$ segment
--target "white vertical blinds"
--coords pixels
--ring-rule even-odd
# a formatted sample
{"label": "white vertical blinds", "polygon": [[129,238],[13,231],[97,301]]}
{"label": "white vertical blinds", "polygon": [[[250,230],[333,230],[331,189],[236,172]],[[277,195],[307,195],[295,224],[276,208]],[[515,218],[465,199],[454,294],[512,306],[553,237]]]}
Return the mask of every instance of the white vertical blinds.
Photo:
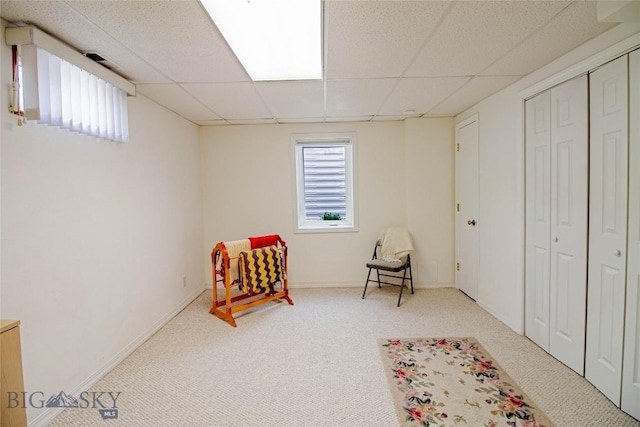
{"label": "white vertical blinds", "polygon": [[41,48],[37,47],[37,73],[39,118],[37,120],[41,123],[120,142],[128,142],[127,93],[102,79],[52,54]]}
{"label": "white vertical blinds", "polygon": [[320,220],[325,212],[340,215],[342,219],[347,215],[346,166],[346,150],[344,146],[303,147],[303,171],[305,218],[309,220]]}

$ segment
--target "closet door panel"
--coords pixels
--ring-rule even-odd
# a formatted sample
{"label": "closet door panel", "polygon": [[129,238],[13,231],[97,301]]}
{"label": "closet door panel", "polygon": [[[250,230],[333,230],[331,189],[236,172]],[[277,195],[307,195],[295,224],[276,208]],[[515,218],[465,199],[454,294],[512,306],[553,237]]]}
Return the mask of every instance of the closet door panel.
{"label": "closet door panel", "polygon": [[525,330],[526,336],[548,352],[549,348],[549,318],[550,206],[550,94],[548,91],[526,101],[526,213],[526,285]]}
{"label": "closet door panel", "polygon": [[[622,394],[621,409],[640,420],[640,121],[636,119],[630,121],[629,150],[629,202],[627,280],[625,334],[623,364]],[[640,117],[640,50],[629,53],[630,87],[630,117],[635,118]]]}
{"label": "closet door panel", "polygon": [[616,404],[620,405],[625,298],[626,268],[627,204],[628,108],[627,57],[625,56],[605,65],[590,75],[590,200],[588,290],[586,353],[586,378]]}
{"label": "closet door panel", "polygon": [[550,230],[551,237],[550,252],[550,323],[549,352],[555,357],[580,374],[584,374],[584,356],[586,313],[588,178],[588,78],[584,76],[567,82],[551,90],[551,203]]}

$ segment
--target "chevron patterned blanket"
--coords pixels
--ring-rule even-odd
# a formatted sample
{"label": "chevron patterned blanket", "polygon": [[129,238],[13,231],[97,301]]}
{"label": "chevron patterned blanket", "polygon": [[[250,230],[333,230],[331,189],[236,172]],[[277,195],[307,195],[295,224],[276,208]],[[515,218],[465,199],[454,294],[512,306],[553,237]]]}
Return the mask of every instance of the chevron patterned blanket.
{"label": "chevron patterned blanket", "polygon": [[240,291],[251,295],[258,294],[268,291],[272,294],[275,283],[283,279],[282,257],[281,252],[276,246],[271,246],[248,251],[244,251],[239,254],[239,266],[241,279],[240,284]]}

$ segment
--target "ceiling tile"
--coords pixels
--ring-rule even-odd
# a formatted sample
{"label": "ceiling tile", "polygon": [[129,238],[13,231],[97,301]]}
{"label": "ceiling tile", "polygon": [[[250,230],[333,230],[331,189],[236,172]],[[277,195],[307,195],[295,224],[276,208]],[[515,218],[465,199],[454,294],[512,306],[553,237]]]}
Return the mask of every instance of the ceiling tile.
{"label": "ceiling tile", "polygon": [[101,28],[108,28],[113,37],[170,78],[177,82],[211,82],[248,81],[248,76],[209,17],[197,1],[80,1],[67,1],[77,11]]}
{"label": "ceiling tile", "polygon": [[406,76],[460,76],[477,74],[522,41],[531,33],[546,23],[570,3],[565,1],[462,1],[455,4],[414,62],[407,71]]}
{"label": "ceiling tile", "polygon": [[428,112],[429,115],[454,115],[463,111],[485,98],[514,82],[520,78],[520,76],[485,76],[481,77],[475,77],[448,98],[443,102]]}
{"label": "ceiling tile", "polygon": [[361,79],[359,80],[331,80],[327,82],[327,87],[326,116],[330,117],[345,116],[364,116],[376,114],[383,102],[387,97],[399,79]]}
{"label": "ceiling tile", "polygon": [[324,83],[320,80],[305,80],[303,81],[286,81],[264,82],[256,82],[255,87],[269,109],[277,119],[294,118],[317,117],[324,117]]}
{"label": "ceiling tile", "polygon": [[567,52],[599,34],[616,25],[615,23],[597,23],[596,2],[576,2],[563,11],[540,31],[534,34],[515,49],[494,63],[482,72],[483,75],[525,75],[552,61]]}
{"label": "ceiling tile", "polygon": [[253,86],[253,83],[195,83],[191,84],[181,84],[183,88],[219,116],[225,119],[264,119],[273,117],[266,107]]}
{"label": "ceiling tile", "polygon": [[324,23],[327,57],[327,78],[350,78],[399,77],[411,62],[422,45],[450,3],[446,2],[414,1],[327,1],[325,5],[325,19]]}
{"label": "ceiling tile", "polygon": [[201,120],[215,120],[220,118],[177,84],[138,84],[136,87],[137,91],[158,103],[158,104],[163,105],[173,111],[185,118],[192,121]]}
{"label": "ceiling tile", "polygon": [[403,115],[405,111],[412,110],[417,114],[424,114],[444,100],[444,99],[471,79],[468,77],[436,77],[432,78],[402,78],[382,107],[378,113],[382,115]]}
{"label": "ceiling tile", "polygon": [[67,44],[78,51],[95,51],[107,58],[119,67],[112,70],[132,82],[163,83],[171,82],[168,78],[134,53],[128,47],[115,39],[107,32],[96,26],[64,2],[60,1],[47,2],[43,1],[32,2],[22,1],[7,1],[1,0],[1,12],[4,19],[14,23],[23,22],[33,25],[57,39]]}

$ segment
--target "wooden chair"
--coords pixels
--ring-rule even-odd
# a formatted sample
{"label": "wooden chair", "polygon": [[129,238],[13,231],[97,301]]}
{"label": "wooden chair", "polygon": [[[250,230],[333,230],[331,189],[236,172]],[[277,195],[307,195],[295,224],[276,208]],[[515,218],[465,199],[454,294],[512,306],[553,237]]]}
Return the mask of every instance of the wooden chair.
{"label": "wooden chair", "polygon": [[[366,265],[369,270],[363,293],[362,299],[364,299],[366,294],[368,283],[376,280],[380,289],[382,284],[396,286],[400,286],[400,291],[397,306],[399,307],[404,289],[406,285],[405,281],[408,280],[411,288],[411,294],[414,294],[411,266],[411,259],[409,253],[400,261],[391,261],[378,258],[378,251],[382,241],[378,240],[375,245],[372,258]],[[400,283],[395,283],[381,280],[381,277],[386,278],[402,279]],[[372,270],[376,270],[377,279],[370,279]],[[402,275],[398,274],[402,271]]]}

